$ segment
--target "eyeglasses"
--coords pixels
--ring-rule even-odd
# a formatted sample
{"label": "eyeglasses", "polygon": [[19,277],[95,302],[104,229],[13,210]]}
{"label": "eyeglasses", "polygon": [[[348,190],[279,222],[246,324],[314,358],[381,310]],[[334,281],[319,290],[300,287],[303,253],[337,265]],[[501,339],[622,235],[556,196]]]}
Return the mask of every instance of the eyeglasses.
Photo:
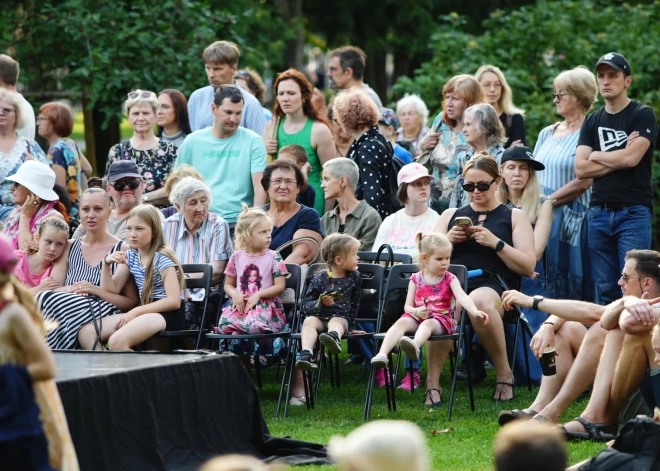
{"label": "eyeglasses", "polygon": [[272,185],[270,186],[279,187],[284,182],[285,186],[290,187],[297,185],[297,181],[292,179],[277,179],[275,180],[271,180],[270,184]]}
{"label": "eyeglasses", "polygon": [[484,182],[474,183],[465,183],[461,186],[465,191],[469,193],[474,191],[476,187],[480,192],[483,192],[488,191],[493,183],[497,180],[493,179],[492,181],[488,183]]}
{"label": "eyeglasses", "polygon": [[141,181],[136,179],[136,180],[114,182],[112,185],[115,190],[119,192],[123,191],[127,185],[131,190],[135,190],[140,186],[141,182]]}
{"label": "eyeglasses", "polygon": [[155,93],[150,91],[143,91],[140,93],[133,91],[135,92],[129,92],[127,96],[131,99],[135,99],[139,97],[143,98],[147,98],[147,99],[153,96],[155,96]]}
{"label": "eyeglasses", "polygon": [[36,121],[39,122],[44,121],[48,121],[48,119],[42,116],[37,116]]}
{"label": "eyeglasses", "polygon": [[636,275],[638,276],[628,275],[621,273],[621,280],[622,278],[624,282],[628,282],[631,279],[637,278],[640,279],[644,277],[645,276]]}
{"label": "eyeglasses", "polygon": [[553,100],[555,99],[559,99],[560,102],[562,100],[564,96],[568,96],[570,94],[566,93],[560,93],[552,92]]}
{"label": "eyeglasses", "polygon": [[4,115],[8,115],[16,111],[12,108],[6,108],[2,107],[4,108],[0,108],[0,114]]}

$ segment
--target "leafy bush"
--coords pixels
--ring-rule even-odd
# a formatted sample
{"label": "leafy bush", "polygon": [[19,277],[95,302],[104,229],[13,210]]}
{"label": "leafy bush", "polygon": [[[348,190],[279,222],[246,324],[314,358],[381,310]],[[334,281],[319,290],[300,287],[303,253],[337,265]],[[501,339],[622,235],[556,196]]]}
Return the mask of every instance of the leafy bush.
{"label": "leafy bush", "polygon": [[[497,10],[483,23],[482,34],[476,35],[465,33],[466,19],[454,13],[442,17],[442,23],[429,40],[429,46],[434,52],[433,58],[422,65],[413,78],[401,77],[394,86],[394,95],[397,99],[405,93],[419,93],[433,113],[441,111],[442,87],[449,78],[460,73],[474,73],[481,64],[494,64],[502,69],[514,93],[514,102],[526,111],[526,119],[528,143],[533,147],[539,132],[546,126],[561,119],[556,113],[552,98],[553,80],[561,71],[584,65],[592,70],[598,58],[605,53],[615,51],[625,55],[631,63],[634,81],[628,95],[660,112],[660,57],[657,52],[660,39],[660,0],[644,5],[613,5],[609,2],[599,1],[540,0],[537,4],[508,12]],[[654,229],[660,225],[660,164],[654,163],[654,180],[655,196]],[[660,231],[654,230],[654,247],[660,246]],[[601,101],[595,105],[596,109],[602,106]]]}

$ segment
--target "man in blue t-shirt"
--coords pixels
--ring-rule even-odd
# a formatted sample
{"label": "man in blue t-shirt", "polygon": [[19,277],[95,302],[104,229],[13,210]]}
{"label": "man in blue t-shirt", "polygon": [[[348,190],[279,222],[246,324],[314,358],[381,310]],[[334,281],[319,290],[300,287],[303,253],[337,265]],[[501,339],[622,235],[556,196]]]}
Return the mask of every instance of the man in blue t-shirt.
{"label": "man in blue t-shirt", "polygon": [[244,108],[243,96],[239,88],[232,85],[222,85],[217,90],[211,109],[214,117],[213,126],[194,132],[186,137],[179,150],[178,158],[175,167],[185,163],[194,166],[204,178],[205,183],[211,188],[213,199],[211,211],[223,217],[229,225],[233,237],[233,228],[242,209],[242,203],[252,206],[259,207],[266,204],[266,194],[261,184],[261,179],[267,163],[266,149],[261,137],[254,132],[239,125]]}
{"label": "man in blue t-shirt", "polygon": [[593,179],[593,190],[587,215],[588,225],[589,250],[592,266],[592,274],[596,295],[596,303],[605,305],[621,296],[616,281],[623,269],[625,253],[633,249],[650,249],[653,192],[651,180],[652,157],[658,133],[656,117],[651,108],[628,98],[627,91],[632,82],[630,63],[619,53],[607,53],[596,63],[597,79],[600,93],[605,101],[605,106],[587,117],[581,129],[576,155],[575,170],[577,177],[582,180]]}

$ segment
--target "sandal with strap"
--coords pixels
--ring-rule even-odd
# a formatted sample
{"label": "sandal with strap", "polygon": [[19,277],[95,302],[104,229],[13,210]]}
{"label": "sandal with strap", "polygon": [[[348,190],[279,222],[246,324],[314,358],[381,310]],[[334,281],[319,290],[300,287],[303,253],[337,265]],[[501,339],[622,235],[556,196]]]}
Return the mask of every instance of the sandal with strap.
{"label": "sandal with strap", "polygon": [[518,410],[517,408],[513,410],[502,410],[499,414],[498,419],[498,423],[501,427],[514,420],[529,420],[538,415],[536,411],[529,409]]}
{"label": "sandal with strap", "polygon": [[[515,385],[513,381],[511,382],[497,382],[495,383],[496,387],[496,392],[499,392],[498,393],[497,397],[493,397],[493,401],[500,402],[509,402],[513,400],[514,398],[514,389]],[[502,399],[501,397],[504,389],[503,386],[511,386],[512,394],[511,398],[507,399]],[[497,391],[497,386],[500,385],[503,387],[499,387],[499,391]]]}
{"label": "sandal with strap", "polygon": [[[426,407],[437,408],[442,407],[444,404],[441,391],[440,390],[435,388],[431,388],[426,391],[426,394],[424,403]],[[432,396],[432,392],[435,391],[439,394],[440,398],[437,402],[433,401]],[[426,399],[429,399],[431,402],[431,404],[426,404]]]}
{"label": "sandal with strap", "polygon": [[573,420],[582,424],[586,432],[574,432],[566,430],[562,425],[565,437],[569,441],[576,441],[587,440],[597,442],[606,442],[614,439],[618,431],[618,424],[607,425],[603,423],[592,423],[581,417],[577,417]]}

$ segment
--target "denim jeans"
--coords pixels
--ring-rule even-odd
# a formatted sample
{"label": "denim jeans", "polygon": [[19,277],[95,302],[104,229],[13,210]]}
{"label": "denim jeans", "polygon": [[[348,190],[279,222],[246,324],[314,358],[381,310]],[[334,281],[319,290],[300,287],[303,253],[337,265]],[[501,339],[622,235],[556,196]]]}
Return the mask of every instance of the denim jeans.
{"label": "denim jeans", "polygon": [[625,256],[628,251],[635,249],[639,250],[651,248],[651,224],[652,216],[651,211],[648,207],[641,205],[635,205],[616,210],[610,210],[595,206],[590,206],[587,213],[589,250],[592,266],[592,275],[595,285],[595,303],[605,305],[621,297],[621,292],[617,282],[620,277],[625,261]]}

